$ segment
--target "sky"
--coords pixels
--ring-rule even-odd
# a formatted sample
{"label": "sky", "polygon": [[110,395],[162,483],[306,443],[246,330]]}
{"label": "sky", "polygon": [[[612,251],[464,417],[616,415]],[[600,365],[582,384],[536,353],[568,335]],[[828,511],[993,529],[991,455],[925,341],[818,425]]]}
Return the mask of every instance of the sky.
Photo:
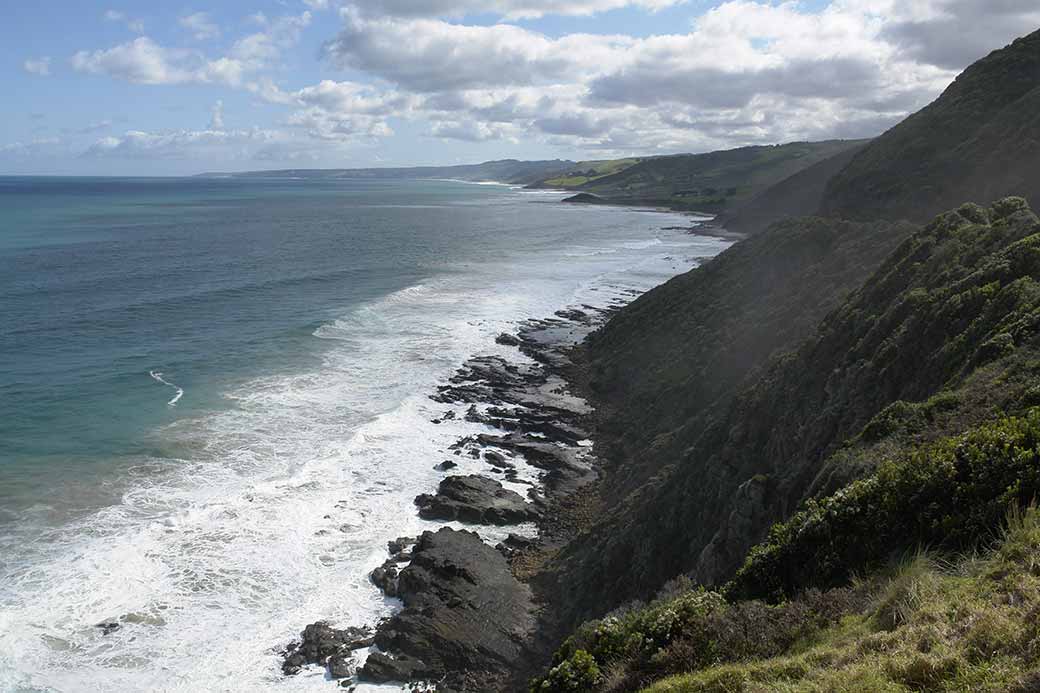
{"label": "sky", "polygon": [[186,175],[200,172],[292,168],[395,166],[470,163],[502,158],[579,160],[714,150],[756,144],[875,136],[938,96],[962,69],[989,52],[1040,28],[1038,0],[482,0],[281,0],[56,2],[6,2],[0,24],[0,84],[7,96],[0,105],[0,174],[123,175]]}

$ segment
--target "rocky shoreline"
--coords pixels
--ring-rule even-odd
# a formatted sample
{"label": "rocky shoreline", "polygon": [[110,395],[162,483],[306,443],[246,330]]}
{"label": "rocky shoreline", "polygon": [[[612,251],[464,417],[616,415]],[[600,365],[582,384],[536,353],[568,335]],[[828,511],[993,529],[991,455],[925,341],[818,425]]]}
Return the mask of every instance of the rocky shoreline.
{"label": "rocky shoreline", "polygon": [[[571,348],[639,292],[631,292],[604,308],[585,305],[558,311],[550,318],[524,322],[516,334],[499,334],[497,344],[517,349],[517,360],[488,355],[471,358],[429,398],[451,408],[432,423],[460,418],[485,426],[487,431],[462,437],[449,447],[443,461],[431,465],[446,473],[435,491],[415,497],[416,512],[424,519],[461,523],[474,530],[445,528],[389,542],[387,561],[371,573],[371,580],[386,596],[402,600],[403,608],[391,617],[368,627],[336,628],[325,622],[310,623],[282,652],[284,674],[292,676],[308,665],[325,666],[327,677],[350,689],[359,682],[408,684],[416,690],[481,691],[520,689],[533,663],[543,654],[532,645],[542,626],[537,600],[528,582],[538,565],[575,533],[574,514],[566,509],[583,488],[596,479],[588,428],[592,410],[583,399],[572,394],[567,383]],[[531,523],[538,527],[535,538],[513,533],[493,548],[480,537],[480,527],[508,527]],[[451,457],[478,460],[487,466],[483,473],[459,475],[450,472],[459,465]],[[527,487],[523,494],[504,485]]]}

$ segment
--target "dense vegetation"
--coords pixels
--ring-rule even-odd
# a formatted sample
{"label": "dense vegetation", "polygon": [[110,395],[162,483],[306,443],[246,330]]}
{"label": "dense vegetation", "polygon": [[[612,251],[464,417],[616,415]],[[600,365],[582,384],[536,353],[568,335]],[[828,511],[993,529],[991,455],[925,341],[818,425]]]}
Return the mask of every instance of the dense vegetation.
{"label": "dense vegetation", "polygon": [[[965,72],[935,103],[869,144],[840,152],[762,192],[728,218],[756,234],[705,265],[640,297],[587,340],[579,362],[600,417],[597,447],[605,473],[591,500],[603,510],[598,522],[559,552],[538,585],[573,631],[531,690],[546,693],[565,691],[1035,691],[1040,688],[1040,512],[1030,507],[1040,497],[1040,221],[1022,196],[1040,192],[1040,31],[989,56]],[[766,225],[774,219],[798,214],[818,201],[822,216]],[[632,176],[640,163],[615,174]]]}
{"label": "dense vegetation", "polygon": [[[768,541],[752,551],[747,563],[723,594],[680,584],[680,592],[584,625],[558,650],[548,674],[532,684],[532,691],[636,691],[648,682],[684,672],[700,672],[653,687],[653,691],[776,690],[766,684],[784,683],[791,690],[838,690],[836,681],[863,690],[971,690],[982,680],[1001,691],[1040,662],[1040,512],[1021,513],[1040,490],[1040,409],[1034,408],[1021,418],[1002,418],[885,463],[878,472],[821,501],[812,501],[789,521],[773,528]],[[1005,529],[1009,534],[1001,549],[987,561],[965,561],[959,571],[939,572],[936,561],[921,558],[921,547],[944,551],[986,548]],[[893,578],[849,582],[854,572],[884,569],[892,556],[912,556],[911,565]],[[820,672],[825,659],[841,661],[845,670],[835,680]],[[810,585],[842,585],[821,592]],[[983,621],[977,629],[966,614]],[[994,584],[980,584],[980,578],[995,578]],[[748,597],[766,596],[772,604]],[[916,643],[925,635],[928,648]]]}
{"label": "dense vegetation", "polygon": [[[670,576],[686,573],[705,585],[724,580],[741,564],[749,548],[764,536],[771,524],[789,516],[805,498],[833,490],[874,469],[891,448],[940,438],[985,420],[995,410],[1015,410],[1029,401],[1040,367],[1031,356],[1037,349],[1033,326],[1040,320],[1040,224],[1021,199],[1008,199],[988,210],[970,204],[942,216],[903,242],[864,285],[822,321],[796,349],[777,357],[716,417],[697,428],[685,422],[681,408],[676,422],[643,406],[614,412],[612,420],[628,420],[636,432],[630,437],[650,444],[639,449],[641,461],[618,463],[618,468],[642,470],[632,491],[622,497],[609,469],[606,491],[622,511],[609,514],[590,534],[571,544],[557,562],[562,603],[574,609],[570,617],[590,616],[598,606],[649,596]],[[919,418],[917,429],[892,426],[888,436],[875,418],[896,402],[923,402],[945,390],[952,392]],[[644,469],[647,460],[658,457],[675,464]],[[681,389],[670,396],[676,408],[692,390]],[[634,377],[648,375],[637,360]],[[670,332],[657,326],[654,335]]]}
{"label": "dense vegetation", "polygon": [[542,187],[561,187],[594,194],[614,202],[629,204],[635,203],[714,213],[732,208],[791,175],[862,143],[836,140],[810,143],[804,142],[773,146],[760,146],[700,154],[689,154],[579,163],[564,173],[547,177],[536,185]]}
{"label": "dense vegetation", "polygon": [[858,153],[849,166],[831,180],[821,207],[821,214],[850,219],[908,219],[923,220],[967,200],[986,203],[1010,194],[1023,196],[1040,205],[1040,177],[1036,176],[1040,152],[1040,32],[1036,32],[981,60],[965,70],[937,101],[910,117]]}
{"label": "dense vegetation", "polygon": [[[995,550],[981,558],[972,555],[944,560],[921,555],[912,558],[892,577],[880,583],[869,607],[805,637],[777,656],[743,658],[694,671],[683,662],[670,658],[673,667],[688,671],[645,688],[648,693],[728,693],[760,691],[878,693],[905,693],[909,691],[952,691],[1029,693],[1040,687],[1040,543],[1040,513],[1032,510],[1011,516],[1010,525]],[[756,621],[770,630],[771,621]]]}

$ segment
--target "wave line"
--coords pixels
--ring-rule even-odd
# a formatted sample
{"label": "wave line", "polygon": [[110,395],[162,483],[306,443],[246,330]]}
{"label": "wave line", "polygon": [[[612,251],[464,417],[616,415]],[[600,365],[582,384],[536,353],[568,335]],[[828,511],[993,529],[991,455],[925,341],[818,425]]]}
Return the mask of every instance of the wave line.
{"label": "wave line", "polygon": [[148,374],[155,380],[163,384],[173,388],[176,392],[172,399],[167,402],[168,406],[176,406],[178,402],[184,394],[184,390],[178,386],[164,379],[162,373],[158,371],[152,370]]}

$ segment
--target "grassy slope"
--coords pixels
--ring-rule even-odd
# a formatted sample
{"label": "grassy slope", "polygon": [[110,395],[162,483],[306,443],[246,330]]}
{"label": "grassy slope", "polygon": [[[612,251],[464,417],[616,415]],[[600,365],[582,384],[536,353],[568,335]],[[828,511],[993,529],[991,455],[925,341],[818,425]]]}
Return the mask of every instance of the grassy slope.
{"label": "grassy slope", "polygon": [[587,624],[562,647],[546,676],[532,684],[532,692],[551,693],[595,691],[613,693],[644,690],[650,693],[833,693],[860,693],[921,691],[1034,691],[1040,682],[1040,511],[1011,512],[1003,532],[996,532],[985,553],[942,557],[922,553],[910,554],[901,565],[846,588],[809,592],[777,606],[757,601],[729,602],[719,593],[687,588],[648,605]]}
{"label": "grassy slope", "polygon": [[856,156],[849,166],[830,182],[820,212],[825,215],[851,219],[903,219],[924,220],[969,198],[984,204],[1007,195],[1020,195],[1040,205],[1040,177],[1036,176],[1040,152],[1040,32],[1036,32],[977,62],[960,75],[936,102],[910,117],[874,141]]}
{"label": "grassy slope", "polygon": [[538,187],[562,187],[594,194],[617,203],[654,205],[708,212],[719,212],[736,205],[795,173],[858,144],[851,141],[827,141],[743,148],[697,155],[689,154],[581,163],[563,175],[539,182]]}
{"label": "grassy slope", "polygon": [[626,158],[611,160],[587,161],[578,162],[570,169],[554,177],[539,182],[543,187],[564,188],[575,188],[599,179],[619,172],[643,160],[638,158]]}
{"label": "grassy slope", "polygon": [[777,656],[712,666],[696,672],[672,676],[646,688],[647,693],[725,693],[777,691],[791,693],[905,693],[910,691],[989,692],[1029,693],[1040,688],[1040,549],[1040,515],[1035,510],[1013,520],[1000,546],[983,558],[970,557],[937,563],[919,556],[894,577],[882,583],[872,606],[808,637]]}

